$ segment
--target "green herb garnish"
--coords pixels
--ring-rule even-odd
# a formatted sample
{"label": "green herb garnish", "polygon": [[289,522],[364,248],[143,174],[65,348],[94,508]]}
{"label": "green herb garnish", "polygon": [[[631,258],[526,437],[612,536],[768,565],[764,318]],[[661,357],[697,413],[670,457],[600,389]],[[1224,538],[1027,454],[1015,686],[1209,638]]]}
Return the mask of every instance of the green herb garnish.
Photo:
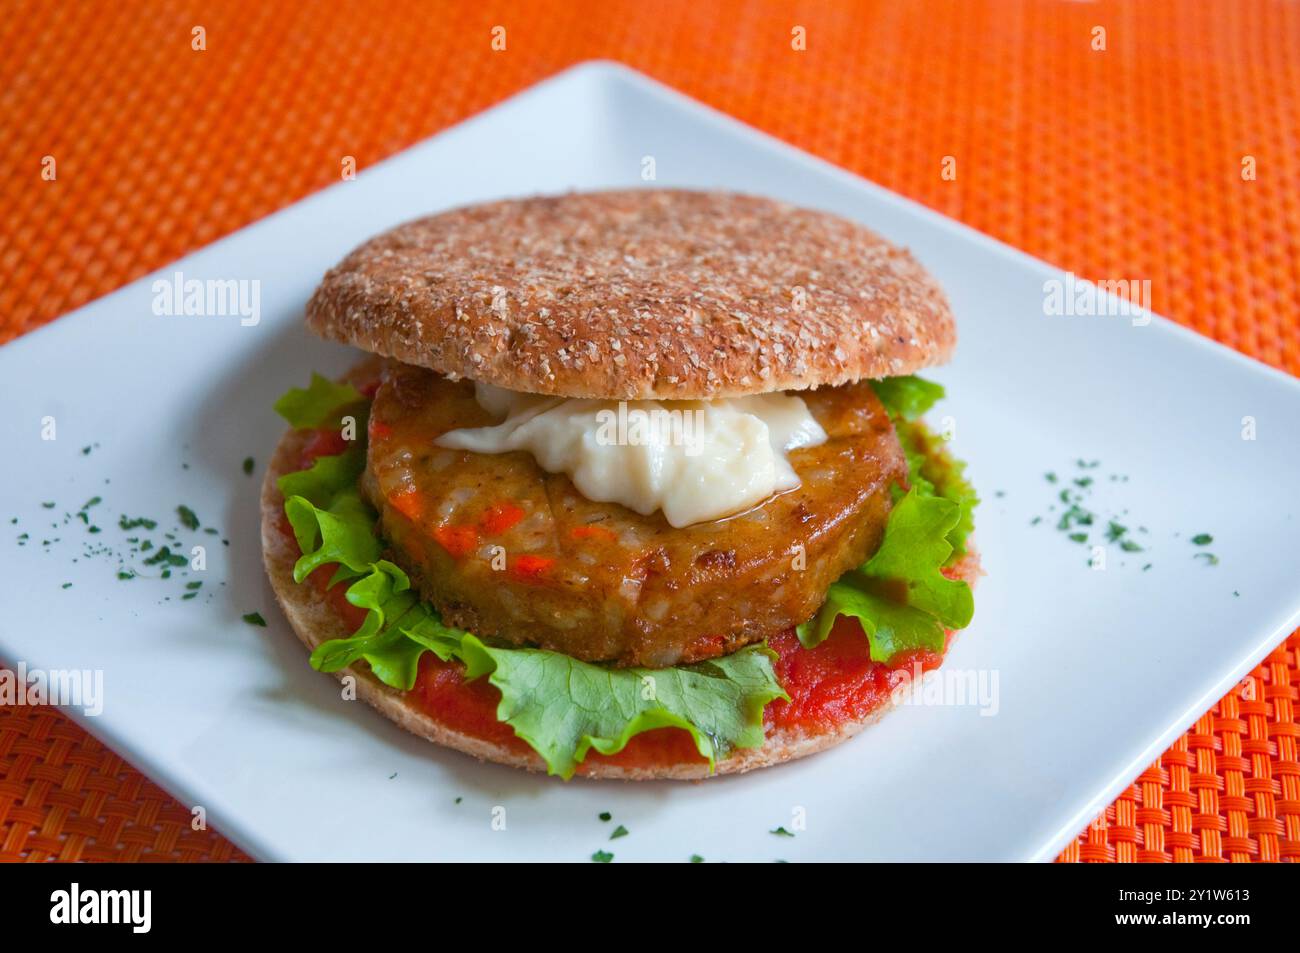
{"label": "green herb garnish", "polygon": [[1080,507],[1076,504],[1072,504],[1068,510],[1064,512],[1057,524],[1057,529],[1062,531],[1070,529],[1073,525],[1092,526],[1094,518],[1092,513]]}
{"label": "green herb garnish", "polygon": [[197,530],[200,526],[200,522],[193,510],[184,505],[180,505],[176,508],[176,512],[181,524],[191,531]]}
{"label": "green herb garnish", "polygon": [[157,550],[157,552],[144,561],[145,565],[154,565],[163,564],[174,567],[178,567],[187,565],[188,561],[186,557],[180,554],[175,554],[170,551],[169,547],[163,546]]}

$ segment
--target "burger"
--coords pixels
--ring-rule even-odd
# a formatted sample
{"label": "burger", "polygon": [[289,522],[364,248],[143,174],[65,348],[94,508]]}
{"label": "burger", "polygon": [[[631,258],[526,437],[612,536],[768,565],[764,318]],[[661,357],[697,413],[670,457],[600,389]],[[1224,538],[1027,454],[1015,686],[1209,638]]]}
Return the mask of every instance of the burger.
{"label": "burger", "polygon": [[403,225],[363,244],[327,273],[306,307],[306,324],[318,334],[368,353],[348,374],[288,391],[275,406],[291,427],[278,445],[262,493],[264,559],[271,585],[313,668],[345,679],[345,690],[417,735],[484,760],[570,777],[694,779],[763,767],[814,753],[848,739],[890,706],[903,686],[940,663],[953,634],[970,623],[978,561],[970,542],[976,495],[942,438],[920,419],[944,391],[914,373],[948,358],[956,342],[953,315],[939,286],[907,251],[836,215],[728,192],[633,190],[537,197],[464,207]]}

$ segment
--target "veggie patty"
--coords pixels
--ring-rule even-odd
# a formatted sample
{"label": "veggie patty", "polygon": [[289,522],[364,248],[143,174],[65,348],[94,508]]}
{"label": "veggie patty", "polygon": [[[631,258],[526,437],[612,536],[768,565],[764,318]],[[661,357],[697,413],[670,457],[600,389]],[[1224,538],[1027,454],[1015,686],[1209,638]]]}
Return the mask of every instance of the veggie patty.
{"label": "veggie patty", "polygon": [[658,512],[645,517],[617,504],[583,499],[566,475],[545,473],[527,453],[484,454],[440,448],[433,441],[447,430],[496,423],[475,401],[472,383],[450,381],[426,369],[390,361],[373,400],[363,493],[380,514],[380,533],[390,548],[389,555],[448,624],[513,644],[538,646],[588,661],[663,667],[719,657],[808,620],[820,608],[831,583],[863,562],[879,547],[891,506],[891,486],[906,480],[907,464],[892,423],[868,382],[801,393],[829,440],[789,454],[802,485],[731,518],[674,529]]}

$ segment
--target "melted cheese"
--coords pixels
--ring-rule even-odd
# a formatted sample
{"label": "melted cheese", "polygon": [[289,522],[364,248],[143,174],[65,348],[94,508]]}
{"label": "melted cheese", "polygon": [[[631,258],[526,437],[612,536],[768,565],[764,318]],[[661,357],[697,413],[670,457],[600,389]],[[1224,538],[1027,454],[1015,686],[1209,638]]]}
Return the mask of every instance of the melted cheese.
{"label": "melted cheese", "polygon": [[777,393],[706,401],[622,401],[549,397],[513,392],[476,382],[477,403],[502,422],[493,426],[451,430],[434,441],[440,446],[489,454],[526,450],[547,472],[567,474],[581,493],[592,501],[619,503],[645,516],[659,509],[674,528],[717,519],[745,510],[776,492],[798,487],[799,480],[785,455],[794,449],[818,445],[828,438],[800,397]]}

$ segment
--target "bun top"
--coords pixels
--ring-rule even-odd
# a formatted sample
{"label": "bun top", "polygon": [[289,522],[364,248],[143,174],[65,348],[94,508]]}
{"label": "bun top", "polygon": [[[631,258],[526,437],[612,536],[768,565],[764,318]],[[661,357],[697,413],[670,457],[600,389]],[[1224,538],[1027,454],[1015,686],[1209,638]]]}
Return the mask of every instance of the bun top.
{"label": "bun top", "polygon": [[627,190],[508,200],[460,208],[400,226],[366,242],[328,272],[307,306],[306,323],[324,337],[446,374],[520,391],[573,397],[695,399],[803,389],[902,374],[948,359],[955,342],[954,320],[941,288],[909,253],[845,218],[761,198],[725,192]]}

